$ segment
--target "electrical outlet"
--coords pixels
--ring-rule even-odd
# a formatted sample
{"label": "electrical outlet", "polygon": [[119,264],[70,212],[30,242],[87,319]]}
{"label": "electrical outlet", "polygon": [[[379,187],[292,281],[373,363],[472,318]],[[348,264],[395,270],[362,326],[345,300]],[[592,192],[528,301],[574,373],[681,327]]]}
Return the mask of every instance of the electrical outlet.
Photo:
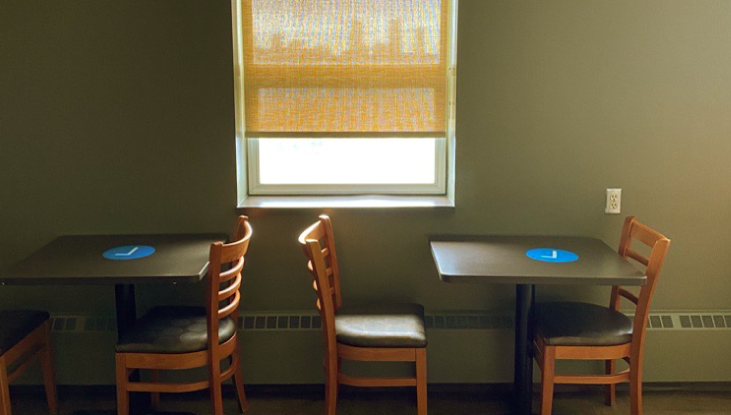
{"label": "electrical outlet", "polygon": [[619,214],[621,211],[621,189],[613,188],[607,188],[606,191],[606,199],[605,214]]}

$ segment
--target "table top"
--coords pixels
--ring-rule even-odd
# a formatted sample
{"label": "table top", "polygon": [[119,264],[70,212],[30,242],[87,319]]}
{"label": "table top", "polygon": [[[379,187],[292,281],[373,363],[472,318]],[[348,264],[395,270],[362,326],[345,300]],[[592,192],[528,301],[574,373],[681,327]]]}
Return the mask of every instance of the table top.
{"label": "table top", "polygon": [[[430,243],[432,252],[441,280],[447,282],[498,283],[521,284],[581,284],[604,285],[645,285],[646,277],[625,259],[603,242],[595,238],[564,236],[454,236],[453,237],[433,238]],[[531,258],[526,254],[530,249],[549,248],[549,258],[558,256],[552,251],[568,251],[579,256],[575,261],[562,263],[540,261]]]}
{"label": "table top", "polygon": [[[207,274],[210,243],[227,240],[227,236],[222,234],[152,234],[150,235],[72,235],[58,237],[0,275],[0,284],[120,284],[198,282]],[[148,256],[129,260],[109,260],[102,255],[107,251],[113,248],[132,246],[128,252],[138,251],[134,247],[151,246],[155,252]]]}

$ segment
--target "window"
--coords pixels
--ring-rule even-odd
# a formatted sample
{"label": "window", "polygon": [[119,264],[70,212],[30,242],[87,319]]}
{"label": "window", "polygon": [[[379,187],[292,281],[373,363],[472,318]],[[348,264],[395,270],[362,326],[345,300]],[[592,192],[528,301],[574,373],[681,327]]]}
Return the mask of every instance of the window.
{"label": "window", "polygon": [[456,0],[234,0],[234,27],[237,112],[237,127],[239,138],[239,184],[248,188],[248,195],[362,195],[366,194],[441,195],[447,193],[449,149],[453,148],[454,133],[455,59],[455,30]]}

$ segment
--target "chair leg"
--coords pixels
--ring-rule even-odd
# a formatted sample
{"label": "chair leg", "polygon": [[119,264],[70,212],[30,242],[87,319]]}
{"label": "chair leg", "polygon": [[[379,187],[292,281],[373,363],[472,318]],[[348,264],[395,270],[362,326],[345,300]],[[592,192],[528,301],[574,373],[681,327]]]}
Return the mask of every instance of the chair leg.
{"label": "chair leg", "polygon": [[209,363],[209,370],[210,396],[212,408],[213,410],[212,415],[223,415],[222,395],[221,384],[221,378],[220,361],[214,352]]}
{"label": "chair leg", "polygon": [[233,368],[234,372],[233,377],[233,381],[236,393],[238,406],[241,413],[247,412],[248,408],[248,403],[245,396],[243,380],[241,372],[240,363],[240,353],[238,347],[233,354],[230,359],[230,363]]}
{"label": "chair leg", "polygon": [[427,368],[426,351],[425,347],[420,349],[416,349],[416,371],[417,407],[418,415],[427,415]]}
{"label": "chair leg", "polygon": [[124,355],[120,354],[116,354],[115,358],[116,362],[115,368],[116,376],[117,402],[117,415],[129,415],[129,394],[127,390],[128,376],[128,372]]}
{"label": "chair leg", "polygon": [[630,360],[630,403],[631,415],[643,415],[642,390],[642,363],[640,358],[633,356]]}
{"label": "chair leg", "polygon": [[336,409],[338,389],[338,377],[339,367],[337,358],[330,358],[328,355],[325,362],[325,415],[336,415]]}
{"label": "chair leg", "polygon": [[[616,401],[616,384],[610,384],[605,386],[605,404],[609,406],[613,406]],[[616,366],[616,362],[613,360],[605,360],[605,374],[611,374],[615,373]]]}
{"label": "chair leg", "polygon": [[10,399],[9,392],[9,384],[7,370],[7,363],[5,357],[0,357],[0,415],[11,415]]}
{"label": "chair leg", "polygon": [[540,415],[551,415],[552,409],[554,387],[555,365],[555,347],[551,346],[545,346],[543,353],[543,361],[541,379],[541,402]]}
{"label": "chair leg", "polygon": [[45,390],[50,414],[58,414],[58,404],[57,391],[55,379],[52,362],[51,337],[50,332],[50,323],[47,321],[43,326],[43,336],[45,341],[45,345],[41,355],[41,366]]}
{"label": "chair leg", "polygon": [[[151,408],[156,411],[160,408],[160,392],[151,392],[150,397]],[[160,377],[160,370],[150,370],[150,380],[154,383],[159,383]]]}

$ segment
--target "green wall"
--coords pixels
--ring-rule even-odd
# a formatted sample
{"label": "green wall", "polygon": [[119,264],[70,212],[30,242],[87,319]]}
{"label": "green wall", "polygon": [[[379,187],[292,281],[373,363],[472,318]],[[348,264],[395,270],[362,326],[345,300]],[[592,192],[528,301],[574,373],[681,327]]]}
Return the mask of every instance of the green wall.
{"label": "green wall", "polygon": [[[633,214],[674,239],[653,307],[659,310],[731,309],[731,24],[731,2],[724,0],[601,1],[590,0],[512,1],[461,0],[459,20],[456,181],[456,209],[330,209],[336,227],[345,301],[375,298],[418,301],[431,310],[512,309],[514,287],[445,285],[439,281],[427,246],[428,235],[454,233],[574,234],[599,237],[615,247],[624,214]],[[230,2],[203,0],[0,0],[0,271],[60,234],[231,231],[236,214],[233,84]],[[243,291],[244,310],[309,310],[315,301],[295,236],[318,216],[320,210],[264,210],[246,210],[255,231]],[[0,307],[43,307],[58,313],[114,314],[113,289],[105,286],[27,287],[0,287]],[[193,302],[201,298],[201,287],[148,287],[139,287],[140,309],[159,301]],[[583,287],[539,287],[539,298],[578,297],[606,302],[607,289]],[[609,216],[602,212],[606,187],[623,188],[623,216]]]}

